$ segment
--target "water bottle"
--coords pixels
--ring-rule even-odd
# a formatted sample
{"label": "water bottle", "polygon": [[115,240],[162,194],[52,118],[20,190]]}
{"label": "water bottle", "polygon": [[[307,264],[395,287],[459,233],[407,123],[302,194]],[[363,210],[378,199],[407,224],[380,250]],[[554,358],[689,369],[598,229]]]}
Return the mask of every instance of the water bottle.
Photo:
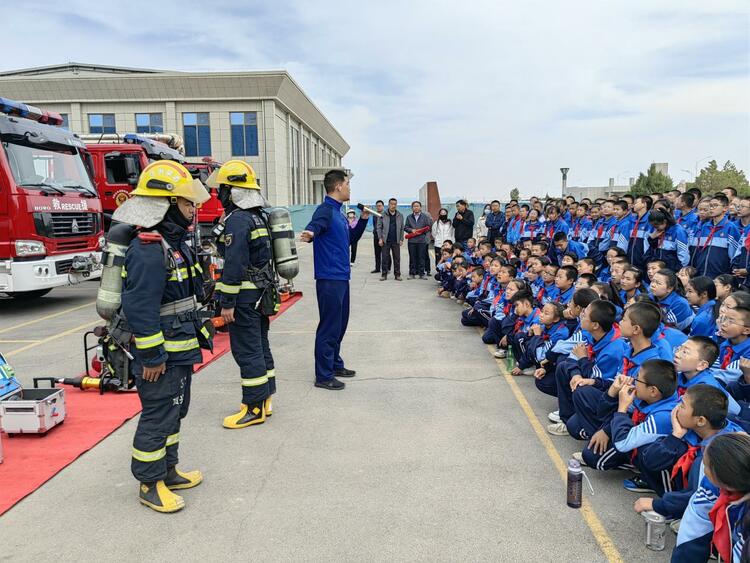
{"label": "water bottle", "polygon": [[515,364],[515,359],[513,354],[513,350],[511,346],[509,346],[507,350],[506,360],[507,366],[507,370],[510,371],[515,367],[516,363]]}
{"label": "water bottle", "polygon": [[570,459],[568,463],[567,478],[567,505],[572,508],[580,508],[582,505],[582,495],[583,473],[580,462],[575,459]]}
{"label": "water bottle", "polygon": [[666,521],[665,517],[653,511],[644,511],[642,514],[646,522],[646,535],[645,544],[647,548],[656,551],[661,551],[665,549],[665,541]]}

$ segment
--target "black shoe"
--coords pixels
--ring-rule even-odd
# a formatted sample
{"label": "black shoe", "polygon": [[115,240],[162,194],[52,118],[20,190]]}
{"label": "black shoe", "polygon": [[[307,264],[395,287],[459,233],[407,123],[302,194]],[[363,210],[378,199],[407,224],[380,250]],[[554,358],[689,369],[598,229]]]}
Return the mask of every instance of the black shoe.
{"label": "black shoe", "polygon": [[638,476],[634,476],[630,479],[623,480],[623,487],[627,490],[632,492],[641,493],[655,493],[655,492],[644,479]]}
{"label": "black shoe", "polygon": [[402,281],[402,279],[400,275],[399,276],[395,276],[395,281]]}
{"label": "black shoe", "polygon": [[383,274],[384,275],[381,275],[380,281],[386,281],[387,279],[387,275]]}
{"label": "black shoe", "polygon": [[424,280],[427,279],[424,275],[420,275],[419,278],[420,280]]}
{"label": "black shoe", "polygon": [[340,381],[335,378],[331,378],[330,380],[320,381],[316,381],[314,386],[317,387],[329,390],[343,390],[346,384]]}
{"label": "black shoe", "polygon": [[339,377],[352,377],[356,375],[356,371],[347,369],[345,368],[342,368],[334,370],[334,376]]}
{"label": "black shoe", "polygon": [[375,269],[370,272],[371,274],[380,273],[380,270],[379,269]]}

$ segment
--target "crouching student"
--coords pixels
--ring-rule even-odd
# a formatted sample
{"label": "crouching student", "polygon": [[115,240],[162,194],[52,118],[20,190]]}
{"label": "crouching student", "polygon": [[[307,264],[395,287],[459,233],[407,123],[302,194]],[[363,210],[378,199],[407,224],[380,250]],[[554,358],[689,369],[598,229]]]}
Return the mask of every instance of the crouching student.
{"label": "crouching student", "polygon": [[485,256],[483,259],[481,268],[484,272],[482,280],[479,286],[467,294],[466,302],[473,306],[476,302],[486,298],[496,280],[495,276],[491,272],[491,265],[495,256]]}
{"label": "crouching student", "polygon": [[[581,387],[593,386],[602,391],[606,390],[611,384],[626,353],[627,345],[615,324],[616,311],[613,304],[599,299],[588,305],[581,315],[581,328],[584,332],[585,341],[573,347],[569,358],[558,362],[555,373],[560,422],[554,423],[547,427],[549,434],[563,436],[569,434],[567,424],[576,413],[573,398],[574,393]],[[580,435],[577,439],[589,439],[590,435],[586,436]]]}
{"label": "crouching student", "polygon": [[[465,296],[467,303],[470,297],[478,295],[485,275],[485,271],[481,266],[473,269],[468,278],[469,280],[467,287],[467,292]],[[437,294],[440,295],[442,290],[442,285]]]}
{"label": "crouching student", "polygon": [[511,309],[502,321],[493,320],[490,325],[496,332],[492,333],[488,339],[483,336],[485,343],[491,338],[497,338],[498,349],[495,353],[495,358],[506,358],[507,350],[515,337],[519,333],[528,333],[532,326],[540,322],[540,312],[532,295],[527,288],[516,293],[511,297],[509,302]]}
{"label": "crouching student", "polygon": [[510,281],[504,291],[496,296],[489,311],[489,315],[488,324],[481,338],[485,344],[493,344],[500,348],[500,343],[503,343],[503,348],[507,348],[507,340],[503,341],[503,338],[512,334],[516,323],[516,316],[513,310],[513,297],[519,293],[528,293],[528,286],[523,280],[515,279]]}
{"label": "crouching student", "polygon": [[[653,344],[650,339],[661,321],[661,313],[655,305],[644,303],[635,303],[626,310],[620,326],[621,336],[629,341],[629,346],[625,346],[625,354],[619,359],[620,365],[619,374],[636,379],[641,366],[647,361],[653,359],[671,360],[672,354]],[[593,443],[595,437],[603,438],[602,433],[607,432],[607,424],[614,410],[615,404],[608,400],[604,390],[593,386],[581,386],[573,395],[573,401],[576,414],[568,420],[567,431],[575,437],[591,438]],[[617,390],[612,390],[609,395],[610,399],[617,399]]]}
{"label": "crouching student", "polygon": [[461,271],[465,277],[466,273],[466,264],[463,258],[459,256],[452,259],[451,263],[446,266],[443,277],[437,292],[438,296],[445,298],[450,298],[455,288],[458,272],[460,267],[463,267]]}
{"label": "crouching student", "polygon": [[620,374],[606,393],[600,412],[614,411],[610,422],[594,434],[581,455],[585,464],[600,470],[610,470],[633,464],[637,467],[641,466],[640,449],[651,444],[660,437],[668,435],[671,431],[671,413],[679,401],[676,392],[676,371],[671,362],[659,359],[652,359],[643,363],[635,378]]}
{"label": "crouching student", "polygon": [[727,433],[714,438],[704,451],[703,462],[704,474],[697,489],[691,497],[681,522],[672,556],[671,563],[703,563],[711,557],[712,545],[723,561],[734,563],[744,563],[750,560],[750,550],[748,516],[750,496],[750,436],[743,433]]}
{"label": "crouching student", "polygon": [[660,498],[639,498],[633,506],[637,513],[652,509],[670,520],[682,518],[691,497],[697,488],[703,471],[702,465],[703,451],[716,436],[724,433],[742,431],[739,427],[727,419],[727,396],[716,388],[702,383],[688,389],[671,414],[672,431],[670,435],[660,438],[642,451],[640,467],[641,474],[625,482],[625,487],[634,492],[656,493]]}
{"label": "crouching student", "polygon": [[569,336],[569,332],[563,314],[565,309],[560,303],[551,302],[544,305],[541,310],[538,322],[530,326],[524,331],[524,327],[509,336],[517,363],[510,375],[533,375],[553,345]]}
{"label": "crouching student", "polygon": [[491,263],[490,268],[490,274],[492,277],[487,285],[487,292],[484,298],[474,302],[472,308],[462,311],[461,320],[461,324],[465,326],[477,326],[486,327],[490,318],[489,311],[495,298],[498,294],[502,294],[510,281],[515,278],[516,272],[514,267],[501,265],[499,258],[494,258]]}
{"label": "crouching student", "polygon": [[[586,336],[580,325],[580,316],[587,306],[599,298],[598,294],[591,289],[585,288],[576,291],[573,297],[564,311],[564,315],[570,336],[565,339],[557,341],[546,353],[544,359],[540,361],[540,366],[534,373],[536,387],[545,394],[557,397],[557,384],[555,376],[555,371],[558,361],[562,361],[569,356],[574,346],[585,341]],[[551,422],[560,422],[559,411],[554,411],[548,415]]]}
{"label": "crouching student", "polygon": [[450,295],[451,299],[455,299],[462,303],[464,302],[465,297],[468,292],[469,280],[469,273],[466,265],[463,261],[456,264],[453,274],[454,278],[453,290]]}

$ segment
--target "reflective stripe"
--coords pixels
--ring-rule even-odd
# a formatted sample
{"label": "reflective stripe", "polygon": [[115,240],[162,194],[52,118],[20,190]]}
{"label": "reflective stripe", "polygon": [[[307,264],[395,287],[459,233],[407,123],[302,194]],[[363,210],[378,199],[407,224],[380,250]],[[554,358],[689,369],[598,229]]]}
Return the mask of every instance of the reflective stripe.
{"label": "reflective stripe", "polygon": [[202,335],[208,339],[209,337],[210,339],[210,334],[206,327],[204,326],[202,326],[200,331]]}
{"label": "reflective stripe", "polygon": [[203,273],[203,270],[200,264],[198,263],[196,263],[193,267],[199,272]]}
{"label": "reflective stripe", "polygon": [[[188,276],[188,268],[180,268],[179,270],[175,269],[169,279],[169,281],[181,281],[179,278],[178,273],[184,278]],[[196,277],[196,268],[193,266],[190,271],[192,277]]]}
{"label": "reflective stripe", "polygon": [[167,437],[166,444],[167,447],[177,444],[179,440],[180,435],[179,432],[174,434]]}
{"label": "reflective stripe", "polygon": [[260,228],[252,231],[250,236],[250,240],[254,240],[263,236],[268,237],[269,235],[268,230],[265,228]]}
{"label": "reflective stripe", "polygon": [[275,377],[275,369],[271,369],[266,371],[266,376],[269,378]]}
{"label": "reflective stripe", "polygon": [[239,294],[240,290],[251,289],[259,289],[255,283],[248,281],[244,281],[239,285],[228,285],[220,282],[216,286],[216,290],[226,294],[234,295]]}
{"label": "reflective stripe", "polygon": [[154,462],[160,460],[166,456],[166,448],[162,448],[158,450],[150,452],[146,452],[133,448],[132,453],[132,457],[137,460],[143,462]]}
{"label": "reflective stripe", "polygon": [[168,340],[164,342],[164,347],[167,352],[175,352],[188,351],[199,347],[197,338],[193,338],[188,340],[176,341],[172,341]]}
{"label": "reflective stripe", "polygon": [[127,276],[127,271],[123,265],[123,267],[121,272],[121,276],[124,280]]}
{"label": "reflective stripe", "polygon": [[250,387],[262,385],[268,382],[268,377],[265,375],[259,377],[250,379],[248,378],[242,378],[242,386],[245,387],[245,386]]}
{"label": "reflective stripe", "polygon": [[146,349],[158,346],[165,342],[164,337],[162,331],[160,331],[154,335],[143,337],[136,337],[135,339],[136,347],[140,349]]}

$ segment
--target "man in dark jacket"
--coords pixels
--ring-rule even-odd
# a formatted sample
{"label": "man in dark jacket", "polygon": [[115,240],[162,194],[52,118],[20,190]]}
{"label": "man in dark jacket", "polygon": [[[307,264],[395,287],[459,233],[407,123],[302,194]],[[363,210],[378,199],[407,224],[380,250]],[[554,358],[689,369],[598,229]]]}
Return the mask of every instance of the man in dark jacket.
{"label": "man in dark jacket", "polygon": [[397,209],[397,199],[391,198],[388,203],[388,209],[379,220],[377,224],[377,231],[378,243],[382,250],[382,272],[381,281],[385,281],[392,262],[393,262],[393,270],[396,281],[401,281],[400,262],[400,247],[403,243],[404,235],[404,220],[403,216]]}
{"label": "man in dark jacket", "polygon": [[501,232],[505,223],[505,215],[500,208],[501,206],[499,200],[493,200],[490,205],[490,213],[486,216],[485,225],[488,228],[487,239],[494,244],[496,239],[501,237]]}
{"label": "man in dark jacket", "polygon": [[[377,232],[377,227],[381,218],[376,215],[373,215],[372,220],[372,227],[375,262],[375,268],[370,273],[381,273],[381,259],[382,249]],[[376,202],[376,211],[382,215],[384,212],[384,203],[381,199]]]}
{"label": "man in dark jacket", "polygon": [[473,230],[475,221],[473,212],[468,207],[466,200],[460,200],[456,203],[457,211],[453,220],[453,224],[455,232],[456,242],[458,242],[465,246],[469,238],[473,238]]}
{"label": "man in dark jacket", "polygon": [[433,221],[429,214],[422,212],[421,202],[415,200],[412,204],[412,213],[406,219],[404,230],[406,232],[415,234],[408,240],[409,262],[409,278],[413,279],[417,276],[421,279],[426,279],[425,274],[427,266],[425,259],[427,252],[426,248],[429,240],[431,227]]}
{"label": "man in dark jacket", "polygon": [[346,219],[341,212],[342,203],[350,199],[349,177],[341,170],[331,170],[324,176],[324,186],[327,194],[322,204],[318,206],[310,222],[300,236],[302,242],[313,242],[316,290],[320,321],[316,332],[315,355],[316,387],[331,390],[341,390],[346,385],[335,377],[353,377],[356,371],[346,369],[340,354],[340,347],[347,328],[349,315],[349,283],[351,272],[349,257],[350,237],[362,236],[370,213],[363,209],[355,229],[349,229]]}

